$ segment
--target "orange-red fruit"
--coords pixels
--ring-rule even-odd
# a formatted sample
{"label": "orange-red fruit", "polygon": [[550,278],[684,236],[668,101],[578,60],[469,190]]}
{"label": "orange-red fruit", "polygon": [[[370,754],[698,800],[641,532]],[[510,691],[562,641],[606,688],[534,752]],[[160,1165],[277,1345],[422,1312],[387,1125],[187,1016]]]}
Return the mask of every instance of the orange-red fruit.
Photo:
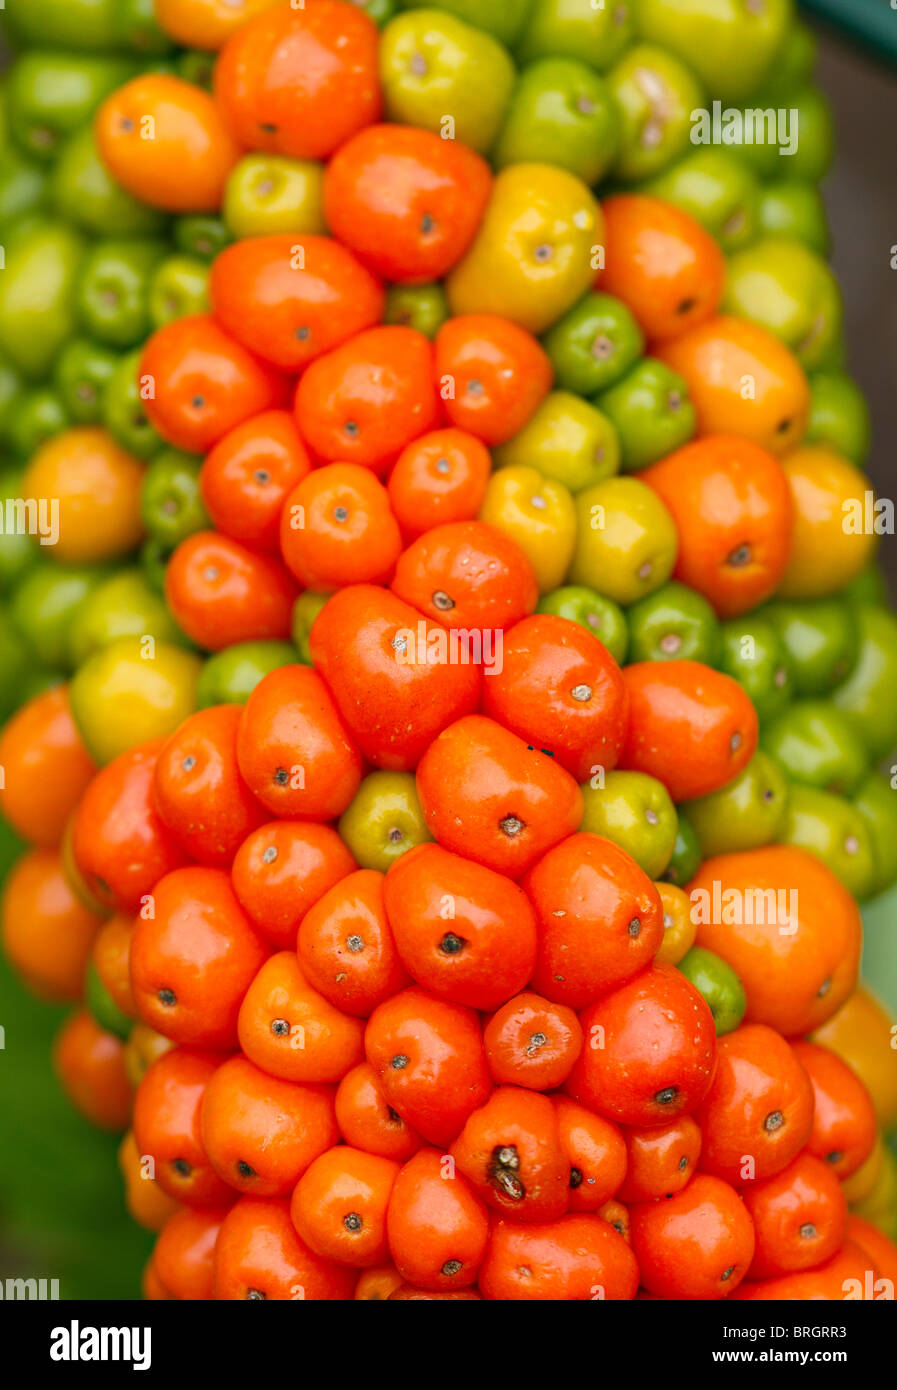
{"label": "orange-red fruit", "polygon": [[575,1012],[566,1006],[554,1003],[528,989],[511,998],[496,1011],[485,1024],[484,1040],[490,1073],[495,1083],[519,1085],[538,1091],[553,1090],[565,1081],[582,1047],[582,1029]]}
{"label": "orange-red fruit", "polygon": [[435,374],[445,411],[452,425],[473,434],[491,448],[505,442],[522,429],[551,389],[554,374],[551,361],[538,339],[516,323],[496,315],[466,315],[450,317],[440,328],[435,340]]}
{"label": "orange-red fruit", "polygon": [[214,73],[215,101],[235,139],[245,148],[268,150],[299,159],[324,159],[360,128],[377,119],[382,105],[377,67],[378,31],[371,19],[356,6],[340,0],[307,0],[301,5],[282,6],[257,15],[241,26],[223,45]]}
{"label": "orange-red fruit", "polygon": [[416,127],[392,124],[369,126],[342,145],[327,165],[324,186],[325,217],[333,236],[352,249],[369,268],[394,283],[423,283],[441,279],[464,254],[475,233],[489,197],[492,176],[487,162],[466,146]]}
{"label": "orange-red fruit", "polygon": [[300,373],[310,361],[381,320],[385,296],[379,280],[363,267],[348,248],[332,238],[307,234],[282,234],[242,239],[225,248],[214,260],[208,288],[215,316],[232,337],[264,361],[284,371]]}
{"label": "orange-red fruit", "polygon": [[448,1144],[458,1134],[470,1113],[485,1101],[492,1089],[486,1065],[479,1017],[473,1010],[440,999],[414,986],[392,997],[377,1008],[369,1019],[365,1033],[366,1058],[376,1071],[389,1104],[431,1144]]}
{"label": "orange-red fruit", "polygon": [[458,1296],[474,1282],[489,1239],[489,1218],[486,1208],[449,1156],[428,1147],[421,1150],[405,1163],[394,1183],[387,1214],[387,1233],[391,1255],[399,1272],[405,1280],[426,1291],[428,1297]]}
{"label": "orange-red fruit", "polygon": [[577,829],[583,816],[583,794],[574,779],[536,746],[528,744],[497,723],[477,714],[454,722],[433,740],[421,760],[417,777],[417,788],[428,830],[443,847],[513,878],[519,878],[545,851]]}
{"label": "orange-red fruit", "polygon": [[691,216],[662,199],[642,194],[618,194],[603,201],[605,262],[600,277],[600,289],[625,301],[650,341],[670,339],[706,320],[716,312],[723,295],[727,263],[716,241]]}
{"label": "orange-red fruit", "polygon": [[830,1258],[840,1249],[846,1234],[848,1213],[846,1200],[837,1177],[825,1164],[808,1152],[803,1152],[778,1174],[746,1189],[743,1194],[743,1200],[754,1222],[756,1245],[750,1273],[752,1279],[762,1279],[817,1266]]}
{"label": "orange-red fruit", "polygon": [[204,710],[186,719],[160,752],[154,775],[155,804],[164,823],[174,832],[186,852],[198,862],[217,867],[228,867],[245,836],[264,822],[264,813],[239,775],[235,751],[236,735],[242,711],[238,705],[223,705]]}
{"label": "orange-red fruit", "polygon": [[0,898],[0,931],[5,958],[38,997],[56,1001],[80,999],[84,985],[84,974],[102,918],[78,900],[67,881],[60,856],[54,850],[35,848],[25,853],[10,870]]}
{"label": "orange-red fruit", "polygon": [[300,1083],[335,1083],[363,1058],[363,1023],[341,1012],[311,986],[305,977],[294,952],[284,951],[272,956],[264,963],[247,990],[240,1007],[238,1030],[241,1047],[248,1058],[272,1076]]}
{"label": "orange-red fruit", "polygon": [[22,837],[40,848],[59,845],[68,818],[96,770],[72,718],[67,686],[57,686],[25,703],[0,729],[0,767],[4,772],[0,787],[0,810],[8,824]]}
{"label": "orange-red fruit", "polygon": [[568,1209],[573,1212],[592,1212],[600,1214],[617,1194],[627,1169],[627,1151],[620,1129],[614,1124],[564,1095],[553,1097],[557,1119],[559,1137],[569,1165]]}
{"label": "orange-red fruit", "polygon": [[793,1051],[809,1075],[814,1094],[814,1114],[813,1127],[807,1147],[809,1152],[822,1160],[842,1181],[856,1171],[870,1155],[876,1142],[878,1127],[873,1101],[864,1083],[847,1062],[828,1048],[813,1042],[798,1040],[792,1044]]}
{"label": "orange-red fruit", "polygon": [[[503,653],[502,637],[494,635],[510,628],[535,609],[538,599],[538,585],[530,561],[514,540],[486,522],[470,520],[432,527],[410,545],[399,558],[391,588],[400,598],[430,619],[453,629],[491,630],[495,657]],[[484,660],[489,654],[483,641],[473,646],[472,659]]]}
{"label": "orange-red fruit", "polygon": [[494,1090],[486,1103],[472,1113],[450,1149],[460,1171],[487,1205],[517,1222],[552,1221],[565,1213],[568,1201],[570,1170],[565,1149],[561,1143],[555,1106],[549,1097],[514,1086],[502,1086]]}
{"label": "orange-red fruit", "polygon": [[474,435],[459,429],[449,428],[432,431],[414,440],[403,450],[390,472],[387,486],[393,512],[407,540],[413,540],[428,530],[443,524],[474,519],[482,504],[491,470],[491,458],[484,444]]}
{"label": "orange-red fruit", "polygon": [[325,595],[349,583],[387,583],[402,549],[402,538],[385,488],[369,470],[356,464],[335,463],[318,468],[298,483],[285,500],[280,520],[280,550],[288,569],[304,587]]}
{"label": "orange-red fruit", "polygon": [[384,901],[384,875],[374,870],[362,870],[350,874],[329,890],[309,909],[299,928],[297,948],[303,971],[314,986],[336,1008],[354,1016],[366,1017],[381,1003],[412,982],[398,952]]}
{"label": "orange-red fruit", "polygon": [[329,687],[338,708],[364,756],[377,767],[393,770],[413,770],[440,730],[478,706],[482,675],[474,665],[451,663],[447,629],[425,618],[395,595],[373,586],[360,585],[343,588],[329,599],[312,626],[310,645],[315,667]]}
{"label": "orange-red fruit", "polygon": [[191,1207],[219,1206],[233,1199],[233,1191],[213,1170],[203,1145],[201,1134],[201,1108],[206,1086],[220,1063],[220,1055],[176,1046],[151,1063],[138,1084],[134,1097],[133,1126],[135,1144],[140,1159],[152,1159],[155,1181],[168,1196]]}
{"label": "orange-red fruit", "polygon": [[280,560],[257,552],[226,535],[205,530],[189,537],[174,550],[165,571],[165,597],[178,624],[197,646],[214,652],[245,641],[286,640],[289,636],[293,603],[299,590]]}
{"label": "orange-red fruit", "polygon": [[216,1245],[214,1265],[214,1296],[216,1300],[268,1299],[278,1301],[339,1301],[353,1298],[356,1273],[316,1255],[300,1238],[290,1218],[289,1202],[245,1196],[235,1203],[223,1221]]}
{"label": "orange-red fruit", "polygon": [[594,775],[596,768],[612,769],[618,760],[626,731],[628,696],[619,667],[602,643],[579,624],[550,614],[525,617],[503,635],[501,663],[484,682],[483,712],[525,739],[552,753],[560,764],[582,784]]}
{"label": "orange-red fruit", "polygon": [[592,1214],[568,1214],[555,1221],[523,1225],[502,1217],[493,1224],[487,1254],[480,1269],[479,1286],[486,1300],[625,1301],[634,1299],[640,1278],[636,1261],[625,1240],[607,1222]]}
{"label": "orange-red fruit", "polygon": [[401,325],[382,325],[362,332],[312,361],[301,375],[294,402],[298,426],[304,439],[322,460],[354,463],[382,473],[411,441],[437,424],[439,409],[433,379],[433,348],[428,339],[415,329]]}
{"label": "orange-red fruit", "polygon": [[212,99],[198,84],[162,72],[147,72],[118,88],[101,104],[95,119],[96,139],[102,162],[116,183],[143,202],[172,214],[215,213],[220,208],[228,175],[241,154]]}
{"label": "orange-red fruit", "polygon": [[625,1130],[626,1168],[625,1177],[617,1194],[621,1201],[629,1203],[653,1201],[681,1190],[692,1178],[697,1168],[701,1145],[701,1131],[694,1120],[686,1114],[664,1126],[646,1129],[632,1128]]}
{"label": "orange-red fruit", "polygon": [[692,442],[641,473],[639,478],[655,490],[675,521],[679,540],[674,577],[705,596],[723,619],[733,617],[758,606],[776,591],[788,564],[793,523],[793,505],[785,472],[775,455],[746,439],[722,434]]}
{"label": "orange-red fruit", "polygon": [[295,947],[298,928],[306,912],[331,888],[355,869],[355,861],[333,827],[316,823],[278,820],[268,822],[250,835],[240,847],[234,859],[231,876],[235,893],[245,912],[265,938],[276,948]]}
{"label": "orange-red fruit", "polygon": [[605,838],[581,831],[550,849],[527,874],[522,885],[535,909],[539,928],[539,952],[532,978],[533,987],[549,998],[579,1010],[636,976],[652,962],[663,939],[663,908],[656,886],[623,849]]}
{"label": "orange-red fruit", "polygon": [[622,674],[630,698],[627,733],[619,764],[621,768],[643,772],[663,782],[676,803],[706,795],[731,782],[749,762],[757,746],[758,726],[756,711],[747,694],[734,679],[699,662],[683,661],[641,662],[625,667]]}
{"label": "orange-red fruit", "polygon": [[385,877],[384,904],[402,962],[416,983],[448,1000],[482,1010],[493,1010],[522,988],[532,975],[537,946],[535,917],[524,892],[509,879],[433,844],[420,844],[396,860]]}
{"label": "orange-red fruit", "polygon": [[170,321],[152,334],[145,345],[139,365],[141,397],[148,420],[168,443],[191,453],[204,454],[230,430],[257,413],[286,404],[286,379],[261,362],[229,335],[211,316],[196,315]]}
{"label": "orange-red fruit", "polygon": [[223,1063],[208,1082],[203,1099],[201,1121],[203,1144],[217,1175],[239,1191],[267,1197],[287,1196],[310,1163],[338,1140],[332,1090],[329,1086],[302,1086],[267,1075],[239,1054]]}
{"label": "orange-red fruit", "polygon": [[200,471],[200,488],[203,503],[217,530],[254,549],[276,554],[279,549],[280,516],[284,501],[290,490],[310,471],[311,462],[290,412],[283,410],[262,411],[227,433],[207,455]]}
{"label": "orange-red fruit", "polygon": [[291,1218],[302,1239],[319,1255],[354,1268],[368,1268],[382,1264],[389,1256],[386,1232],[386,1214],[392,1187],[400,1170],[398,1162],[340,1144],[315,1159],[298,1182],[291,1198]]}
{"label": "orange-red fruit", "polygon": [[746,1022],[765,1024],[788,1037],[810,1033],[832,1017],[854,991],[858,975],[862,942],[862,921],[855,900],[820,858],[795,846],[771,845],[759,849],[716,856],[704,862],[689,886],[693,918],[697,923],[697,944],[723,957],[741,979],[747,997]]}
{"label": "orange-red fruit", "polygon": [[158,1236],[154,1249],[153,1258],[156,1273],[172,1298],[193,1301],[211,1300],[213,1296],[214,1278],[214,1254],[218,1233],[227,1208],[200,1210],[184,1208],[171,1216]]}
{"label": "orange-red fruit", "polygon": [[848,1239],[831,1259],[813,1269],[789,1274],[757,1282],[747,1280],[731,1295],[735,1301],[865,1301],[892,1300],[894,1286],[891,1280],[880,1278],[878,1266],[873,1256],[852,1239]]}
{"label": "orange-red fruit", "polygon": [[356,793],[361,780],[362,760],[321,677],[315,670],[297,664],[272,671],[255,687],[243,711],[237,737],[237,760],[241,775],[252,792],[269,812],[277,816],[331,820],[342,814]]}
{"label": "orange-red fruit", "polygon": [[186,856],[175,835],[164,825],[155,808],[153,783],[156,761],[166,741],[159,737],[120,754],[97,773],[84,792],[75,815],[72,844],[75,863],[92,897],[109,909],[134,913],[159,879],[185,862]]}
{"label": "orange-red fruit", "polygon": [[146,910],[137,917],[131,943],[130,966],[135,1003],[143,1021],[177,1043],[219,1050],[231,1050],[237,1042],[237,1019],[242,998],[270,949],[240,908],[226,872],[207,867],[185,867],[168,874],[156,884]]}
{"label": "orange-red fruit", "polygon": [[739,1185],[767,1179],[784,1169],[804,1147],[811,1134],[814,1100],[810,1079],[786,1040],[770,1028],[746,1023],[719,1040],[716,1074],[695,1117],[702,1131],[701,1169]]}
{"label": "orange-red fruit", "polygon": [[120,1038],[102,1029],[85,1009],[79,1009],[67,1018],[53,1043],[53,1061],[55,1070],[65,1094],[81,1115],[93,1125],[103,1130],[122,1131],[127,1127],[131,1109],[132,1092],[124,1064],[124,1046]]}
{"label": "orange-red fruit", "polygon": [[633,1206],[631,1213],[631,1239],[643,1286],[663,1299],[712,1300],[728,1297],[744,1278],[750,1266],[755,1246],[753,1223],[745,1205],[732,1187],[716,1178],[700,1174],[680,1192],[665,1200]]}
{"label": "orange-red fruit", "polygon": [[641,1127],[663,1126],[675,1116],[693,1111],[708,1093],[714,1073],[717,1048],[712,1013],[701,995],[675,967],[656,964],[582,1012],[580,1018],[585,1038],[584,1046],[564,1089],[577,1100],[618,1123]]}

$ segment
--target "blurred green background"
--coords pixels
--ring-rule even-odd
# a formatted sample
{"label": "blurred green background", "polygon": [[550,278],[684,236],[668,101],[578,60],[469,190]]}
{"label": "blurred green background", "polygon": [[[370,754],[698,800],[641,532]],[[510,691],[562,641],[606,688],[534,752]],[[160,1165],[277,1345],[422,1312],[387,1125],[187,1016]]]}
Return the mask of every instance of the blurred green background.
{"label": "blurred green background", "polygon": [[[0,1277],[43,1277],[60,1279],[60,1298],[127,1299],[139,1297],[140,1272],[152,1246],[153,1237],[136,1226],[126,1213],[116,1155],[118,1138],[96,1131],[67,1104],[51,1070],[48,1049],[68,1009],[39,1003],[29,996],[0,956],[0,1025],[4,1029],[0,1066]],[[0,880],[20,847],[0,820]]]}

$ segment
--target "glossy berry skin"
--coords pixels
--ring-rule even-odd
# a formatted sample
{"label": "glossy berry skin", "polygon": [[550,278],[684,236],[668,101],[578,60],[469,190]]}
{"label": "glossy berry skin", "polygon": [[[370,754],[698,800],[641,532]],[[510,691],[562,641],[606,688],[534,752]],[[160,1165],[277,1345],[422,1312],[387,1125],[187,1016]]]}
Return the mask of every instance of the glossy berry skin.
{"label": "glossy berry skin", "polygon": [[187,719],[162,749],[154,774],[154,803],[167,827],[174,832],[187,854],[198,862],[215,867],[228,867],[244,838],[264,822],[264,812],[239,775],[236,758],[236,736],[241,714],[239,705],[220,705],[203,710]]}
{"label": "glossy berry skin", "polygon": [[239,1192],[268,1197],[287,1196],[313,1160],[337,1141],[332,1087],[294,1084],[263,1072],[239,1054],[222,1063],[208,1083],[203,1100],[201,1122],[203,1144],[218,1175]]}
{"label": "glossy berry skin", "polygon": [[577,828],[582,818],[582,793],[573,778],[550,757],[492,720],[476,714],[455,722],[430,744],[419,765],[417,783],[422,808],[430,832],[446,848],[511,877],[519,878],[546,850]]}
{"label": "glossy berry skin", "polygon": [[298,592],[293,578],[277,558],[256,551],[229,536],[213,531],[203,531],[192,534],[177,547],[166,566],[164,582],[166,601],[180,627],[199,646],[208,651],[220,651],[239,643],[251,641],[285,641],[289,636],[292,607]]}
{"label": "glossy berry skin", "polygon": [[314,359],[381,321],[385,297],[380,281],[360,264],[349,248],[328,237],[288,234],[241,239],[223,250],[212,265],[209,292],[216,319],[231,336],[259,358],[284,371],[298,374]]}
{"label": "glossy berry skin", "polygon": [[433,377],[433,349],[429,341],[420,331],[401,325],[383,325],[368,329],[316,358],[301,375],[293,404],[300,433],[315,455],[328,462],[347,462],[369,467],[381,476],[410,442],[436,425],[440,414]]}
{"label": "glossy berry skin", "polygon": [[214,1263],[214,1298],[222,1302],[252,1299],[327,1301],[352,1299],[356,1279],[355,1271],[340,1266],[315,1254],[299,1236],[290,1218],[288,1201],[243,1196],[232,1208],[223,1222],[216,1244]]}
{"label": "glossy berry skin", "polygon": [[140,1155],[151,1155],[154,1161],[155,1179],[163,1191],[176,1200],[192,1207],[216,1206],[234,1199],[231,1189],[212,1168],[202,1140],[200,1123],[203,1095],[220,1062],[220,1055],[181,1046],[171,1049],[150,1064],[136,1089],[132,1122],[137,1149]]}
{"label": "glossy berry skin", "polygon": [[726,261],[714,238],[686,213],[664,200],[642,194],[621,194],[602,201],[605,222],[605,268],[600,276],[600,290],[621,300],[627,305],[651,342],[672,338],[710,318],[717,310],[723,295]]}
{"label": "glossy berry skin", "polygon": [[450,1158],[434,1148],[423,1148],[405,1163],[394,1184],[387,1214],[387,1234],[391,1256],[404,1279],[437,1296],[456,1296],[475,1282],[489,1239],[489,1220],[487,1208],[461,1173],[457,1172]]}
{"label": "glossy berry skin", "polygon": [[361,869],[343,879],[320,898],[305,915],[299,929],[297,948],[300,963],[309,980],[336,1009],[359,1018],[368,1017],[377,1006],[411,983],[411,978],[398,950],[393,929],[385,908],[385,877],[378,871]]}
{"label": "glossy berry skin", "polygon": [[325,215],[333,236],[356,253],[362,262],[394,284],[421,284],[441,279],[463,255],[475,233],[490,193],[491,177],[488,163],[462,143],[444,140],[430,132],[410,126],[392,124],[369,126],[344,144],[328,163],[324,183]]}
{"label": "glossy berry skin", "polygon": [[620,1124],[644,1127],[662,1126],[676,1116],[693,1111],[705,1097],[713,1079],[717,1048],[712,1014],[701,996],[672,965],[653,965],[634,979],[584,1010],[580,1016],[585,1038],[584,1048],[564,1088],[573,1098]]}
{"label": "glossy berry skin", "polygon": [[786,1040],[769,1027],[747,1023],[719,1040],[717,1069],[711,1086],[695,1116],[702,1132],[701,1169],[739,1185],[765,1180],[782,1171],[804,1147],[812,1131],[814,1100],[810,1079]]}
{"label": "glossy berry skin", "polygon": [[648,774],[663,782],[675,802],[701,797],[727,784],[747,765],[757,746],[758,718],[749,698],[734,679],[698,662],[676,660],[662,663],[642,662],[625,667],[623,677],[629,697],[628,731],[618,766]]}
{"label": "glossy berry skin", "polygon": [[484,1039],[490,1073],[495,1083],[524,1086],[537,1091],[554,1090],[566,1079],[582,1047],[582,1030],[575,1012],[566,1006],[554,1003],[528,989],[507,1000],[488,1020],[484,1029]]}
{"label": "glossy berry skin", "polygon": [[807,1147],[809,1152],[823,1161],[842,1181],[856,1171],[871,1154],[877,1134],[875,1110],[868,1090],[852,1067],[833,1051],[814,1042],[798,1040],[792,1043],[793,1051],[809,1075],[814,1093],[814,1114],[813,1127]]}
{"label": "glossy berry skin", "polygon": [[453,1158],[483,1202],[513,1220],[523,1222],[552,1220],[566,1213],[569,1189],[569,1163],[559,1135],[556,1111],[550,1098],[522,1088],[503,1086],[494,1091],[485,1104],[472,1113],[451,1148]]}
{"label": "glossy berry skin", "polygon": [[580,782],[586,782],[600,768],[613,769],[619,757],[626,731],[628,696],[619,667],[602,643],[581,625],[564,618],[540,614],[525,618],[504,634],[501,669],[484,682],[483,711],[523,738],[552,750],[558,762]]}
{"label": "glossy berry skin", "polygon": [[697,945],[722,957],[739,976],[747,998],[746,1022],[766,1025],[789,1038],[807,1034],[829,1020],[850,997],[857,983],[862,937],[862,922],[856,902],[825,863],[808,851],[789,845],[768,845],[756,850],[714,856],[704,862],[688,886],[697,925]]}
{"label": "glossy berry skin", "polygon": [[663,911],[657,888],[624,850],[606,838],[579,832],[552,848],[526,875],[522,884],[535,909],[539,928],[539,954],[532,980],[534,987],[551,999],[580,1010],[637,975],[651,963],[663,940]]}
{"label": "glossy berry skin", "polygon": [[434,527],[409,545],[399,559],[391,587],[400,598],[432,620],[451,628],[491,630],[496,651],[503,654],[506,631],[534,609],[539,598],[536,578],[528,558],[514,540],[497,528],[480,521],[465,521]]}
{"label": "glossy berry skin", "polygon": [[523,891],[511,880],[433,844],[421,844],[400,857],[390,869],[384,884],[385,905],[401,962],[419,985],[452,1002],[484,1010],[495,1008],[524,986],[531,976],[536,959],[537,939],[535,916]]}
{"label": "glossy berry skin", "polygon": [[225,435],[205,458],[200,473],[200,487],[203,505],[218,530],[252,548],[274,554],[278,553],[280,516],[284,501],[291,489],[310,471],[311,461],[289,411],[271,410],[254,416]]}
{"label": "glossy berry skin", "polygon": [[487,1069],[479,1018],[473,1010],[441,1000],[415,986],[398,993],[374,1010],[365,1030],[365,1055],[377,1073],[387,1101],[428,1143],[446,1145],[457,1135],[470,1113],[486,1100],[492,1088]]}
{"label": "glossy berry skin", "polygon": [[734,1291],[747,1274],[754,1252],[755,1241],[752,1218],[734,1188],[716,1178],[699,1175],[680,1192],[663,1201],[636,1205],[632,1210],[632,1242],[643,1286],[663,1299],[703,1300],[724,1298]]}
{"label": "glossy berry skin", "polygon": [[153,793],[153,782],[156,764],[165,742],[161,737],[128,750],[106,765],[90,782],[79,803],[73,824],[72,847],[75,864],[92,898],[110,910],[135,912],[160,878],[184,863],[187,857],[173,832],[164,824],[156,809]]}
{"label": "glossy berry skin", "polygon": [[620,1130],[616,1125],[565,1095],[557,1094],[553,1098],[557,1118],[559,1138],[569,1165],[568,1190],[568,1210],[572,1212],[588,1212],[601,1214],[603,1209],[618,1193],[627,1165],[626,1147]]}
{"label": "glossy berry skin", "polygon": [[367,1061],[363,1061],[345,1075],[338,1086],[335,1101],[336,1116],[340,1132],[346,1142],[369,1153],[389,1158],[404,1163],[422,1147],[422,1141],[417,1134],[387,1102],[375,1070]]}
{"label": "glossy berry skin", "polygon": [[452,425],[474,435],[490,448],[506,441],[523,428],[551,388],[554,374],[550,359],[536,338],[521,326],[495,314],[454,315],[440,329],[435,340],[435,371],[445,409]]}
{"label": "glossy berry skin", "polygon": [[546,1223],[522,1224],[503,1218],[493,1225],[489,1246],[480,1274],[479,1284],[485,1299],[500,1301],[581,1301],[592,1300],[627,1301],[634,1298],[640,1279],[635,1257],[624,1239],[613,1227],[596,1215],[570,1214]]}
{"label": "glossy berry skin", "polygon": [[778,1174],[745,1190],[743,1200],[755,1223],[756,1246],[750,1273],[752,1279],[764,1279],[815,1267],[832,1257],[842,1245],[847,1231],[848,1213],[847,1203],[837,1176],[824,1162],[805,1151]]}
{"label": "glossy berry skin", "polygon": [[627,1129],[623,1131],[626,1153],[626,1168],[625,1177],[617,1192],[619,1199],[626,1203],[651,1201],[672,1195],[690,1182],[696,1170],[701,1144],[701,1131],[691,1116],[684,1115],[659,1128]]}
{"label": "glossy berry skin", "polygon": [[227,1052],[237,1045],[237,1016],[245,990],[271,950],[237,903],[227,874],[218,868],[186,867],[169,873],[155,885],[152,895],[152,915],[137,917],[131,944],[130,969],[135,1002],[142,1020],[177,1043]]}
{"label": "glossy berry skin", "polygon": [[237,763],[246,784],[268,812],[284,818],[299,817],[329,821],[344,812],[361,782],[361,757],[320,675],[299,664],[274,669],[256,687],[243,710],[236,740]]}
{"label": "glossy berry skin", "polygon": [[190,1301],[203,1301],[212,1299],[214,1283],[213,1259],[218,1233],[227,1208],[222,1207],[201,1212],[183,1209],[170,1217],[161,1231],[154,1247],[153,1264],[160,1279],[172,1298]]}
{"label": "glossy berry skin", "polygon": [[231,876],[237,898],[250,919],[273,946],[279,948],[295,946],[298,928],[306,912],[331,888],[355,869],[355,862],[342,840],[330,826],[309,821],[269,821],[247,837],[238,850],[233,862]]}
{"label": "glossy berry skin", "polygon": [[393,1185],[400,1170],[399,1163],[340,1144],[319,1156],[300,1178],[291,1198],[291,1218],[301,1237],[317,1254],[353,1268],[367,1268],[380,1265],[388,1258],[386,1215]]}
{"label": "glossy berry skin", "polygon": [[696,441],[666,457],[639,476],[658,493],[676,523],[679,541],[674,577],[704,595],[722,618],[731,618],[756,607],[774,593],[784,575],[790,553],[793,522],[793,508],[786,475],[774,454],[749,441],[723,434]]}
{"label": "glossy berry skin", "polygon": [[357,130],[377,119],[382,104],[377,71],[378,30],[372,20],[357,7],[348,8],[341,0],[317,0],[300,8],[279,7],[252,17],[228,38],[215,67],[214,85],[216,105],[234,138],[243,148],[266,150],[298,159],[324,159]]}
{"label": "glossy berry skin", "polygon": [[262,966],[244,995],[238,1019],[238,1035],[244,1054],[268,1075],[299,1083],[336,1083],[363,1057],[363,1028],[359,1020],[347,1016],[337,1009],[309,983],[294,952],[284,951],[271,956]]}
{"label": "glossy berry skin", "polygon": [[397,771],[413,770],[437,734],[449,724],[474,710],[478,704],[482,678],[479,668],[470,664],[451,663],[447,629],[423,616],[394,595],[370,584],[344,587],[330,598],[313,625],[310,642],[314,666],[327,684],[341,714],[364,756],[377,767]]}
{"label": "glossy berry skin", "polygon": [[387,485],[392,509],[408,542],[412,541],[429,529],[442,524],[475,519],[482,503],[491,469],[491,458],[484,444],[473,434],[460,429],[450,428],[431,431],[407,445],[391,470]]}
{"label": "glossy berry skin", "polygon": [[328,594],[349,583],[385,583],[391,578],[402,547],[400,529],[391,509],[387,491],[370,470],[355,464],[330,464],[316,469],[286,496],[280,520],[280,550],[286,565],[303,587],[317,594]]}
{"label": "glossy berry skin", "polygon": [[143,388],[141,398],[152,426],[172,445],[189,453],[204,454],[230,430],[261,411],[282,407],[287,403],[286,379],[257,360],[243,345],[231,338],[211,316],[196,315],[174,320],[156,330],[145,345],[139,364],[139,381]]}

